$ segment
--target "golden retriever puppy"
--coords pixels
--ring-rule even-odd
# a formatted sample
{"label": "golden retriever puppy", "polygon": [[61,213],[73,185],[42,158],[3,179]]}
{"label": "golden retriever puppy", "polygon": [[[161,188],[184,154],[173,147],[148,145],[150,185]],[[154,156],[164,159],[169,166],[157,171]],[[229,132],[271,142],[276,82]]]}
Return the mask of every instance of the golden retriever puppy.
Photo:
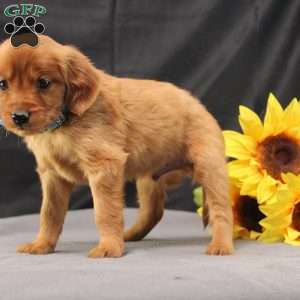
{"label": "golden retriever puppy", "polygon": [[[233,253],[232,230],[232,215],[228,192],[228,176],[226,166],[222,133],[216,121],[198,101],[187,92],[169,83],[147,80],[139,80],[113,77],[95,68],[87,57],[73,47],[61,45],[47,36],[40,36],[40,45],[34,48],[26,45],[14,49],[8,40],[0,45],[0,115],[6,129],[24,138],[27,145],[35,156],[43,193],[39,232],[35,240],[18,248],[19,253],[44,254],[53,252],[62,229],[71,191],[75,185],[89,184],[92,192],[96,224],[102,241],[89,252],[89,257],[120,257],[124,250],[124,240],[140,240],[155,226],[162,216],[167,187],[175,176],[174,183],[182,177],[171,173],[175,169],[189,169],[195,181],[204,187],[206,194],[206,206],[209,212],[209,222],[212,226],[212,240],[207,250],[208,254],[224,255]],[[136,224],[123,234],[124,181],[136,178],[140,208]]]}

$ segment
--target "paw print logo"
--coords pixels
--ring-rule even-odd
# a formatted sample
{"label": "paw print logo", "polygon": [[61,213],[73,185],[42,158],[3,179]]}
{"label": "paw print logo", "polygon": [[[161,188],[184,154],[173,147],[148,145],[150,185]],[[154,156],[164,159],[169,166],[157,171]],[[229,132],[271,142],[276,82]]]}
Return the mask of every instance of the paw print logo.
{"label": "paw print logo", "polygon": [[11,43],[13,47],[18,47],[24,44],[29,45],[33,47],[37,46],[39,41],[37,34],[43,33],[45,29],[44,25],[41,23],[37,23],[35,18],[32,16],[27,16],[25,20],[22,16],[17,16],[13,19],[13,23],[7,23],[4,28],[4,29],[7,34],[11,34]]}

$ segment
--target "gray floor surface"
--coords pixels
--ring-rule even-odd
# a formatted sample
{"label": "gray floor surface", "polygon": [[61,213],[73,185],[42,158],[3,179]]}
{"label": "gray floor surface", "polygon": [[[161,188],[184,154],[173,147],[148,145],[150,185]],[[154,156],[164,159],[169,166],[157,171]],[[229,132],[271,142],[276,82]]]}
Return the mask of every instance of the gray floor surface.
{"label": "gray floor surface", "polygon": [[[178,299],[187,300],[192,299],[219,300],[268,299],[277,300],[300,299],[300,248],[279,244],[266,245],[251,241],[237,241],[235,256],[221,257],[207,256],[203,254],[209,241],[209,233],[203,230],[200,218],[194,213],[174,211],[166,211],[164,218],[144,241],[126,243],[126,253],[122,258],[93,260],[86,257],[87,251],[97,243],[97,235],[92,210],[70,211],[56,253],[44,256],[34,256],[17,254],[15,250],[18,245],[32,240],[38,229],[38,215],[33,215],[0,219],[0,300],[85,299],[128,299],[132,300],[155,299]],[[135,209],[128,209],[124,212],[127,226],[134,221],[136,213]]]}

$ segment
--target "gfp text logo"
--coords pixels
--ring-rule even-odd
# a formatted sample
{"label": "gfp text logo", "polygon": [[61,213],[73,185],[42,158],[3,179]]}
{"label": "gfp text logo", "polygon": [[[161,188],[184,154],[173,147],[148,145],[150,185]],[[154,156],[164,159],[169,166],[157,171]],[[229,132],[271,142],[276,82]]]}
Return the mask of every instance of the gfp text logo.
{"label": "gfp text logo", "polygon": [[6,7],[4,11],[4,15],[8,17],[24,16],[31,15],[37,17],[44,16],[47,12],[46,8],[44,6],[31,4],[14,4]]}

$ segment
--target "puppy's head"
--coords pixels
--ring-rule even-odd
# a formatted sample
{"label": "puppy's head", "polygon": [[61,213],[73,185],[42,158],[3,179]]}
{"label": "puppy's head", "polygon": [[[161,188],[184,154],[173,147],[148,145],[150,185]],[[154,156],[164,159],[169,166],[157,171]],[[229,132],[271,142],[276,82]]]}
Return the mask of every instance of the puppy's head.
{"label": "puppy's head", "polygon": [[60,45],[50,38],[45,36],[40,36],[40,42],[39,46],[35,48],[25,45],[18,48],[13,48],[8,40],[4,42],[0,45],[0,117],[7,129],[21,136],[31,135],[44,132],[58,117],[62,109],[66,106],[73,114],[80,115],[84,113],[94,102],[99,92],[99,73],[90,62],[90,60],[73,47]]}

